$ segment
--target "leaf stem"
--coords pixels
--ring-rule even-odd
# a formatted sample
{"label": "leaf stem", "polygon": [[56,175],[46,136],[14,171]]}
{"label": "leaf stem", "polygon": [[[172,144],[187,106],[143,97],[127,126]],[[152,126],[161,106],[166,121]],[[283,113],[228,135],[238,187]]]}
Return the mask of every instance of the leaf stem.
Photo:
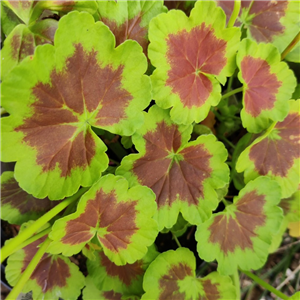
{"label": "leaf stem", "polygon": [[236,299],[241,299],[240,290],[240,283],[239,272],[237,268],[233,275],[230,276],[235,287],[236,293]]}
{"label": "leaf stem", "polygon": [[225,142],[231,147],[234,149],[237,147],[225,137],[223,136],[218,136],[219,139]]}
{"label": "leaf stem", "polygon": [[298,33],[294,39],[292,41],[286,48],[282,53],[281,56],[281,60],[283,60],[286,56],[296,45],[300,40],[300,32],[298,32]]}
{"label": "leaf stem", "polygon": [[21,293],[24,286],[31,276],[40,261],[47,249],[51,241],[51,239],[47,238],[40,246],[40,247],[33,258],[32,259],[23,273],[17,283],[13,288],[9,294],[6,299],[10,300],[11,299],[17,299],[18,295]]}
{"label": "leaf stem", "polygon": [[20,233],[15,237],[7,242],[7,244],[2,247],[1,252],[1,263],[10,255],[16,251],[22,243],[32,236],[36,232],[44,225],[50,220],[54,217],[65,208],[78,199],[81,195],[85,193],[89,188],[81,188],[77,193],[63,201],[49,211]]}
{"label": "leaf stem", "polygon": [[233,90],[232,90],[229,92],[223,95],[222,94],[221,100],[223,100],[237,93],[242,92],[244,87],[243,86],[238,88],[237,88]]}
{"label": "leaf stem", "polygon": [[181,248],[182,247],[178,239],[174,233],[172,232],[173,239],[174,239],[178,247]]}
{"label": "leaf stem", "polygon": [[230,18],[228,22],[227,28],[233,27],[238,16],[240,11],[241,4],[241,0],[235,0],[234,2],[234,6],[233,11]]}
{"label": "leaf stem", "polygon": [[254,274],[248,271],[241,270],[243,273],[253,280],[258,284],[260,285],[277,296],[278,297],[284,300],[288,300],[290,298],[281,292],[277,290],[277,289],[270,285],[266,282]]}

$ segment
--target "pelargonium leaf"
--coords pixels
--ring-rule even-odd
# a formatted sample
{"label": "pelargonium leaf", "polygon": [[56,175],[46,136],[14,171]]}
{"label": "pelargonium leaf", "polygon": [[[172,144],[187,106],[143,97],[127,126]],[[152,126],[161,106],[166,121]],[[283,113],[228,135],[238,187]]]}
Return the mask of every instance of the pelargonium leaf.
{"label": "pelargonium leaf", "polygon": [[[277,47],[280,53],[286,48],[296,35],[300,28],[299,24],[300,2],[298,1],[257,1],[241,0],[241,9],[236,22],[236,26],[243,26],[247,31],[247,37],[258,42],[271,43]],[[234,1],[217,1],[218,5],[223,9],[226,14],[228,22],[233,10]]]}
{"label": "pelargonium leaf", "polygon": [[140,298],[139,296],[135,295],[127,295],[123,296],[122,294],[118,292],[114,292],[113,290],[109,291],[103,291],[98,289],[95,285],[91,276],[87,276],[86,279],[86,286],[82,292],[83,300],[99,299],[104,300],[139,300]]}
{"label": "pelargonium leaf", "polygon": [[258,133],[265,129],[270,125],[272,121],[282,121],[288,113],[289,106],[287,100],[291,99],[292,94],[296,86],[296,79],[286,63],[280,61],[280,56],[278,50],[270,44],[257,44],[247,39],[245,39],[241,42],[237,56],[237,63],[240,70],[238,76],[244,87],[243,98],[243,108],[241,112],[241,117],[243,125],[250,132]]}
{"label": "pelargonium leaf", "polygon": [[98,6],[99,20],[108,26],[115,36],[117,46],[125,41],[125,40],[130,39],[136,40],[142,47],[145,54],[147,54],[147,48],[149,43],[148,36],[148,28],[150,20],[157,15],[168,10],[163,5],[163,1],[142,1],[138,0],[136,1],[99,1]]}
{"label": "pelargonium leaf", "polygon": [[92,130],[92,126],[101,128],[117,134],[131,135],[143,121],[142,110],[149,104],[151,92],[149,78],[143,74],[147,68],[147,61],[140,46],[134,41],[127,41],[115,49],[115,41],[113,35],[102,22],[95,23],[93,17],[86,13],[72,12],[61,18],[55,37],[55,46],[45,45],[37,47],[34,57],[29,57],[13,70],[2,84],[2,105],[11,115],[2,119],[2,161],[16,161],[15,176],[22,188],[36,197],[42,198],[47,196],[51,199],[59,199],[74,194],[80,186],[91,186],[100,176],[100,172],[107,168],[108,159],[105,153],[106,147]]}
{"label": "pelargonium leaf", "polygon": [[193,253],[186,248],[178,248],[176,251],[170,250],[159,255],[150,265],[146,271],[143,285],[145,292],[141,299],[156,299],[161,300],[170,299],[183,300],[188,299],[192,300],[205,299],[209,300],[226,299],[236,299],[235,290],[229,277],[219,275],[216,271],[203,278],[197,278],[195,275],[196,260]]}
{"label": "pelargonium leaf", "polygon": [[158,253],[155,248],[153,244],[149,249],[146,255],[141,259],[132,264],[127,264],[123,266],[117,266],[107,258],[103,251],[99,251],[96,255],[96,260],[87,260],[88,275],[92,278],[94,283],[99,290],[104,291],[111,291],[119,293],[123,295],[137,295],[141,296],[144,292],[142,287],[143,277],[144,273],[148,266],[156,257],[160,253]]}
{"label": "pelargonium leaf", "polygon": [[35,41],[36,45],[40,45],[50,43],[48,44],[53,44],[54,40],[55,33],[57,29],[58,25],[58,21],[50,18],[49,19],[45,19],[35,23],[29,27],[30,29],[34,34]]}
{"label": "pelargonium leaf", "polygon": [[225,16],[222,10],[212,1],[197,1],[188,18],[182,11],[172,10],[165,14],[161,14],[151,20],[149,28],[149,36],[150,42],[148,53],[151,62],[156,68],[151,77],[153,85],[153,97],[159,107],[166,108],[172,107],[171,116],[175,123],[182,124],[189,124],[194,121],[200,122],[207,116],[211,105],[217,105],[221,98],[221,90],[219,82],[224,84],[227,76],[231,76],[235,69],[235,55],[239,44],[240,30],[236,28],[225,29]]}
{"label": "pelargonium leaf", "polygon": [[216,259],[218,263],[218,271],[222,274],[226,275],[233,274],[238,267],[245,270],[256,269],[260,268],[266,261],[268,254],[268,249],[272,241],[272,235],[276,233],[280,227],[282,219],[282,210],[276,206],[279,202],[281,193],[279,185],[274,181],[267,177],[260,177],[250,182],[240,191],[238,198],[236,196],[232,205],[228,205],[223,212],[215,214],[208,220],[198,227],[195,236],[198,243],[197,248],[200,257],[206,261],[211,261]]}
{"label": "pelargonium leaf", "polygon": [[167,1],[164,1],[165,6],[170,10],[173,9],[178,9],[183,11],[188,15],[189,15],[191,10],[194,6],[196,2],[197,1],[176,1],[178,0],[171,1],[165,0]]}
{"label": "pelargonium leaf", "polygon": [[160,231],[165,227],[170,228],[175,224],[179,213],[191,224],[199,224],[209,217],[218,204],[218,197],[215,189],[224,187],[229,179],[229,170],[225,163],[227,152],[223,144],[216,141],[215,135],[205,135],[198,137],[196,141],[188,142],[192,131],[192,125],[178,125],[172,122],[168,110],[164,110],[156,106],[152,106],[147,114],[145,112],[145,123],[133,136],[132,140],[139,154],[132,154],[123,158],[121,164],[116,173],[127,178],[131,185],[140,184],[148,186],[155,192],[158,209],[155,215]]}
{"label": "pelargonium leaf", "polygon": [[299,106],[300,100],[296,101],[292,100],[288,102],[290,105],[290,111],[286,117],[282,122],[278,122],[267,130],[266,133],[257,138],[253,143],[242,152],[238,159],[236,166],[236,170],[239,172],[244,172],[245,183],[259,176],[269,176],[273,179],[278,182],[282,190],[282,197],[286,198],[292,195],[297,189],[299,182],[300,156],[299,150],[300,132],[300,115]]}
{"label": "pelargonium leaf", "polygon": [[[33,299],[41,300],[44,299],[57,299],[60,297],[64,299],[76,299],[80,295],[81,291],[85,284],[85,279],[82,273],[80,272],[78,267],[67,258],[61,255],[56,255],[44,254],[41,260],[35,269],[30,278],[26,283],[22,291],[22,292],[26,293],[32,290],[33,294]],[[14,286],[19,281],[20,277],[38,250],[38,246],[47,238],[45,236],[12,254],[8,259],[7,265],[5,270],[6,274],[6,278],[10,285]],[[24,223],[21,228],[21,232],[26,224]]]}
{"label": "pelargonium leaf", "polygon": [[9,8],[26,24],[28,24],[30,19],[31,14],[34,7],[37,3],[39,1],[27,0],[3,0],[2,2]]}
{"label": "pelargonium leaf", "polygon": [[96,235],[101,245],[106,256],[113,262],[118,265],[123,265],[127,263],[133,263],[143,257],[147,251],[147,247],[153,243],[158,233],[156,223],[152,218],[156,210],[155,197],[153,193],[149,188],[142,186],[136,186],[128,190],[128,182],[120,176],[106,175],[91,187],[82,197],[79,202],[76,212],[70,215],[60,219],[55,222],[50,237],[53,241],[47,250],[51,253],[62,253],[67,256],[77,253]]}
{"label": "pelargonium leaf", "polygon": [[22,24],[16,26],[9,35],[4,42],[4,45],[1,51],[2,64],[1,69],[1,79],[4,80],[7,74],[26,57],[34,54],[36,44],[35,43],[34,34],[30,31],[26,25]]}
{"label": "pelargonium leaf", "polygon": [[1,174],[1,219],[8,221],[11,224],[16,224],[21,225],[21,224],[30,220],[36,220],[45,213],[59,203],[59,201],[51,201],[47,198],[43,199],[38,199],[27,193],[20,188],[18,183],[14,177],[14,173],[8,171]]}
{"label": "pelargonium leaf", "polygon": [[[22,20],[8,7],[1,1],[0,5],[1,9],[1,29],[4,35],[7,36],[8,36],[13,29],[18,25],[22,23]],[[4,40],[4,39],[5,38],[1,39]]]}

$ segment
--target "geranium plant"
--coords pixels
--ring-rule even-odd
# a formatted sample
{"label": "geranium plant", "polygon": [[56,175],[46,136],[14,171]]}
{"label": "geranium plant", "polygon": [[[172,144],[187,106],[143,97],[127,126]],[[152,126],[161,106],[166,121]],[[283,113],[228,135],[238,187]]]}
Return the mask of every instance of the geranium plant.
{"label": "geranium plant", "polygon": [[[1,177],[1,218],[11,224],[20,226],[16,236],[6,241],[1,250],[1,261],[6,263],[6,279],[13,288],[7,299],[15,299],[19,293],[32,291],[32,299],[87,299],[241,299],[239,274],[244,273],[271,292],[285,300],[289,297],[250,272],[263,267],[271,253],[279,247],[283,235],[290,223],[300,222],[299,194],[300,92],[299,84],[290,63],[299,63],[300,15],[300,3],[296,1],[153,1],[1,1],[4,44],[1,52],[2,140],[1,161],[15,163],[13,170],[4,172]],[[207,265],[215,259],[218,270],[206,272]],[[166,242],[171,235],[174,242]]]}

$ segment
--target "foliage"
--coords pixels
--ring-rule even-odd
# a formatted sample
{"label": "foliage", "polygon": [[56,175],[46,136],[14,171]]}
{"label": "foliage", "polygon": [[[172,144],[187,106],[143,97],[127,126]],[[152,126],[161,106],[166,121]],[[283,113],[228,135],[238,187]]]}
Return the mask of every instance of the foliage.
{"label": "foliage", "polygon": [[[21,292],[33,291],[33,299],[77,299],[81,292],[85,299],[240,299],[239,272],[243,272],[284,300],[289,298],[248,271],[260,269],[266,262],[269,254],[277,249],[286,229],[290,227],[290,235],[296,235],[294,227],[300,220],[299,189],[300,185],[299,162],[300,121],[299,76],[293,72],[299,61],[300,1],[175,1],[171,4],[160,1],[8,1],[1,1],[1,22],[4,41],[1,53],[1,94],[2,162],[16,162],[13,171],[3,173],[1,177],[1,218],[12,224],[22,225],[18,235],[4,244],[1,261],[8,257],[6,271],[7,281],[14,287],[9,297],[14,298]],[[203,266],[214,260],[218,263],[217,271],[207,272]],[[177,242],[164,248],[160,241],[170,235]],[[180,247],[182,243],[192,239],[194,246]],[[87,257],[78,263],[75,257]]]}

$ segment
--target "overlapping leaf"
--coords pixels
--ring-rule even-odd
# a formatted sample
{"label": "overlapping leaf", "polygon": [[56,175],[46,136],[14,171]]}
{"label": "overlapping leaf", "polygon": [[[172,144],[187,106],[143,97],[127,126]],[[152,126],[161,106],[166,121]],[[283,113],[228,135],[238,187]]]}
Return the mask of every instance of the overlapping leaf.
{"label": "overlapping leaf", "polygon": [[21,224],[30,220],[36,220],[45,213],[60,202],[51,201],[47,198],[43,199],[35,199],[32,195],[28,194],[20,188],[17,182],[14,178],[13,172],[4,172],[1,176],[1,219],[8,221],[11,224],[16,224],[21,225]]}
{"label": "overlapping leaf", "polygon": [[276,206],[280,201],[281,190],[278,184],[267,177],[259,177],[253,181],[249,182],[240,192],[238,197],[234,198],[234,203],[226,207],[224,211],[214,215],[207,221],[198,227],[195,237],[198,243],[197,248],[200,257],[206,261],[212,261],[216,259],[218,263],[218,271],[222,274],[228,275],[234,273],[238,267],[245,270],[256,269],[260,268],[266,261],[268,254],[267,250],[272,242],[272,235],[276,234],[281,225],[282,217],[282,210]]}
{"label": "overlapping leaf", "polygon": [[116,45],[122,44],[125,40],[130,39],[136,40],[143,48],[144,53],[147,54],[147,49],[149,41],[148,38],[148,28],[150,20],[157,15],[168,10],[163,5],[163,1],[129,1],[99,1],[98,4],[99,20],[103,22],[107,25],[116,37]]}
{"label": "overlapping leaf", "polygon": [[95,23],[92,16],[86,13],[72,12],[60,20],[58,29],[55,36],[55,46],[45,45],[37,48],[33,57],[29,57],[11,71],[2,83],[2,105],[11,115],[2,121],[2,161],[17,161],[15,172],[15,176],[23,189],[37,197],[42,198],[47,196],[51,199],[59,199],[74,194],[80,186],[91,186],[99,177],[101,172],[107,168],[108,162],[105,145],[92,130],[90,126],[99,127],[117,134],[131,135],[143,121],[142,111],[150,102],[150,85],[149,78],[143,74],[147,68],[147,62],[140,46],[134,41],[127,41],[115,49],[115,41],[113,35],[102,22]]}
{"label": "overlapping leaf", "polygon": [[231,76],[235,69],[235,54],[239,44],[240,30],[236,28],[225,29],[225,16],[221,9],[212,1],[198,1],[192,10],[189,18],[180,10],[171,10],[166,14],[162,14],[152,19],[149,29],[149,36],[150,42],[148,54],[151,62],[156,68],[152,76],[153,90],[153,97],[161,108],[173,107],[171,111],[171,116],[175,123],[182,124],[189,124],[195,121],[200,123],[207,115],[211,105],[217,105],[221,98],[221,90],[219,82],[224,84],[227,76]]}
{"label": "overlapping leaf", "polygon": [[204,299],[211,300],[236,299],[235,290],[229,277],[221,276],[216,271],[203,278],[197,278],[195,275],[196,260],[192,252],[185,248],[178,248],[176,251],[170,250],[159,255],[150,265],[145,273],[143,286],[146,293],[142,296],[141,300],[150,299],[162,300],[169,299],[183,300],[188,299],[193,300]]}
{"label": "overlapping leaf", "polygon": [[[236,26],[243,26],[247,31],[247,37],[248,37],[257,42],[271,43],[277,47],[281,53],[290,43],[299,31],[300,27],[299,21],[300,5],[300,1],[255,1],[241,0],[241,9],[236,22]],[[234,1],[217,1],[218,5],[221,6],[225,13],[228,21],[233,11]]]}
{"label": "overlapping leaf", "polygon": [[238,172],[244,172],[245,183],[259,176],[266,175],[277,181],[281,187],[282,191],[282,197],[286,198],[292,195],[297,189],[299,183],[300,163],[299,143],[300,139],[300,115],[299,106],[300,100],[296,101],[292,100],[287,103],[290,103],[290,111],[287,116],[282,122],[278,122],[269,128],[266,133],[257,138],[252,144],[243,151],[238,159],[236,167]]}
{"label": "overlapping leaf", "polygon": [[131,185],[140,184],[148,186],[155,192],[158,209],[155,215],[160,231],[165,227],[170,228],[175,224],[179,213],[191,224],[199,224],[209,217],[218,204],[218,198],[215,189],[224,187],[228,181],[229,170],[225,162],[228,153],[222,143],[217,142],[214,135],[202,135],[196,141],[188,142],[192,129],[191,125],[175,125],[170,118],[168,110],[163,110],[154,105],[145,116],[145,123],[133,137],[133,143],[140,154],[133,154],[126,157],[122,160],[121,165],[117,170],[117,174],[125,176],[129,180]]}
{"label": "overlapping leaf", "polygon": [[275,47],[269,44],[257,44],[245,38],[241,43],[237,57],[237,63],[240,70],[238,76],[244,87],[243,98],[243,108],[241,112],[241,117],[243,125],[250,132],[258,133],[265,129],[270,125],[272,121],[282,121],[288,113],[289,106],[287,100],[291,99],[292,94],[296,86],[296,79],[286,63],[280,61],[280,57],[279,53]]}
{"label": "overlapping leaf", "polygon": [[145,271],[150,263],[154,260],[159,253],[155,249],[154,245],[149,248],[149,249],[146,255],[141,259],[132,264],[127,264],[123,266],[117,266],[106,257],[103,251],[97,252],[95,260],[87,260],[87,264],[88,272],[93,281],[97,288],[101,291],[111,291],[124,295],[136,295],[141,296],[144,292],[142,286],[143,278]]}
{"label": "overlapping leaf", "polygon": [[77,253],[96,235],[103,249],[105,255],[113,262],[118,265],[123,265],[127,263],[133,263],[143,257],[147,251],[147,247],[153,243],[158,233],[156,223],[152,218],[156,210],[155,197],[152,191],[146,187],[138,186],[132,188],[128,190],[128,184],[126,180],[120,176],[106,175],[90,188],[90,190],[80,199],[77,210],[75,213],[60,219],[55,222],[50,237],[54,240],[49,247],[49,252],[54,254],[59,253],[69,256]]}
{"label": "overlapping leaf", "polygon": [[[26,283],[22,291],[26,293],[32,290],[33,294],[33,299],[41,300],[46,299],[52,300],[60,298],[67,299],[77,299],[85,283],[85,279],[82,273],[80,272],[78,267],[67,258],[61,255],[56,255],[44,254],[42,258],[33,272],[30,278]],[[5,270],[6,272],[6,278],[10,285],[14,286],[19,281],[20,277],[38,250],[38,246],[47,238],[45,236],[30,244],[24,248],[12,254],[8,259],[8,263]],[[26,223],[24,223],[20,230],[22,230]]]}

